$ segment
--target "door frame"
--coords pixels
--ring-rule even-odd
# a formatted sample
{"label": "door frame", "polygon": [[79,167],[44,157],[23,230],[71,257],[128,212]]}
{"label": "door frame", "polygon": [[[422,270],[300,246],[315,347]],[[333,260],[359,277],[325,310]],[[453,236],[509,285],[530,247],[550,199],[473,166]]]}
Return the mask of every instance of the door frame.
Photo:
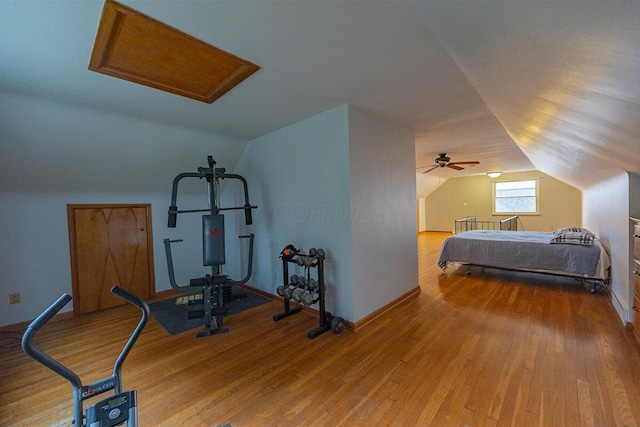
{"label": "door frame", "polygon": [[75,211],[81,209],[107,209],[130,208],[141,208],[145,209],[147,242],[147,263],[149,271],[149,295],[154,299],[156,295],[155,288],[155,278],[153,248],[151,213],[151,204],[67,204],[67,210],[69,241],[70,249],[71,270],[73,302],[73,313],[75,317],[81,314],[80,309],[80,287],[78,274]]}

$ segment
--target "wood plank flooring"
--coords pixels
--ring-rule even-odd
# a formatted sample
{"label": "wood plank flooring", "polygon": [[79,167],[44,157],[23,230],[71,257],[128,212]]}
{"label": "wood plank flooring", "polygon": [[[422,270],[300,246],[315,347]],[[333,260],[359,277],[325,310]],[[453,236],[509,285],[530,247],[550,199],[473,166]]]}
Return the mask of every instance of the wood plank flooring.
{"label": "wood plank flooring", "polygon": [[[124,387],[138,390],[140,426],[214,426],[230,423],[233,427],[252,426],[632,426],[640,424],[640,346],[622,325],[606,296],[590,294],[575,280],[475,268],[469,276],[464,268],[450,268],[444,275],[435,264],[444,233],[420,233],[419,240],[420,295],[392,309],[356,332],[326,333],[311,341],[305,333],[316,326],[317,319],[304,312],[274,323],[270,316],[282,310],[282,303],[275,301],[224,319],[231,333],[205,338],[195,338],[195,330],[171,337],[152,319],[124,365]],[[136,309],[126,305],[92,314],[51,322],[37,334],[37,345],[76,371],[85,383],[110,375],[115,358],[138,319]],[[23,354],[18,346],[0,349],[0,426],[69,425],[72,411],[70,384]]]}

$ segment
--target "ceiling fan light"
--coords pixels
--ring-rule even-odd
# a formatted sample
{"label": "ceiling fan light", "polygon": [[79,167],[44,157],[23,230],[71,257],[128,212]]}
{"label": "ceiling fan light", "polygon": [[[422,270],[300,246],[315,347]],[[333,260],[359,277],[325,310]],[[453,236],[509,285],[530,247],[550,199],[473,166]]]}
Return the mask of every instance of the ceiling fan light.
{"label": "ceiling fan light", "polygon": [[496,178],[500,176],[503,173],[501,172],[491,172],[487,173],[488,176],[492,178]]}

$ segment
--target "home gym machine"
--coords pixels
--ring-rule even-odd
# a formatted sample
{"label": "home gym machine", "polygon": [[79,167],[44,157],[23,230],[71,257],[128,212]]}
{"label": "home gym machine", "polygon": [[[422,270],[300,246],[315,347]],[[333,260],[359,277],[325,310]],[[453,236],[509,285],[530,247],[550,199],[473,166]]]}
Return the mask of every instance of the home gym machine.
{"label": "home gym machine", "polygon": [[[276,291],[284,299],[284,311],[273,316],[273,321],[278,321],[303,310],[301,305],[291,309],[290,301],[307,306],[319,303],[319,326],[307,333],[308,338],[312,339],[325,332],[331,330],[336,334],[342,333],[345,328],[345,321],[342,317],[334,316],[325,309],[325,296],[324,267],[325,253],[323,249],[310,248],[308,254],[303,253],[292,245],[287,245],[280,254],[283,267],[283,285],[278,287]],[[294,274],[289,278],[288,263],[293,263],[304,268],[305,273],[303,277]],[[317,280],[311,278],[311,268],[317,268]]]}
{"label": "home gym machine", "polygon": [[[29,356],[69,381],[73,389],[73,424],[82,427],[106,427],[115,426],[125,423],[129,427],[137,427],[137,397],[136,390],[122,391],[122,365],[146,324],[149,316],[149,308],[143,300],[119,287],[114,285],[111,292],[141,309],[141,319],[117,359],[111,376],[97,381],[87,385],[83,385],[78,375],[33,345],[34,334],[44,325],[73,298],[66,293],[61,296],[37,318],[30,324],[22,338],[22,348]],[[85,416],[83,408],[83,401],[114,389],[115,395],[104,399],[87,408]]]}
{"label": "home gym machine", "polygon": [[[252,206],[249,201],[247,182],[241,175],[226,173],[224,168],[215,168],[216,162],[212,156],[208,156],[208,168],[199,167],[198,172],[190,173],[181,173],[174,178],[172,190],[171,203],[168,213],[168,227],[176,228],[177,214],[197,212],[208,212],[202,218],[203,266],[211,268],[211,273],[204,277],[191,279],[189,285],[181,286],[176,284],[171,249],[171,243],[183,241],[165,239],[164,242],[170,283],[172,288],[180,292],[200,292],[202,297],[188,303],[204,304],[202,309],[188,312],[188,319],[203,318],[205,330],[198,333],[197,337],[209,336],[214,334],[228,332],[228,328],[220,328],[227,310],[224,304],[233,298],[232,287],[246,283],[251,276],[252,270],[254,238],[253,234],[239,236],[240,239],[249,239],[249,249],[247,274],[242,280],[236,281],[221,273],[221,267],[225,262],[225,241],[224,216],[219,212],[230,210],[244,210],[245,220],[246,225],[252,225],[252,210],[258,206]],[[191,178],[206,179],[208,187],[208,195],[209,205],[208,209],[186,210],[178,210],[177,205],[178,182],[184,178]],[[242,183],[244,191],[244,205],[233,207],[219,207],[220,201],[220,181],[226,179],[237,179]]]}

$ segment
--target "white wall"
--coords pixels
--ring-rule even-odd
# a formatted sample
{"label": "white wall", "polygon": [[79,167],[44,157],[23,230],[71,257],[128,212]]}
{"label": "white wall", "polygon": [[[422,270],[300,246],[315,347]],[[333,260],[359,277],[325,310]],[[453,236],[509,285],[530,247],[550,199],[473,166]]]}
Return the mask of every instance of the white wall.
{"label": "white wall", "polygon": [[359,320],[418,286],[416,215],[415,158],[415,138],[413,133],[391,122],[372,115],[355,107],[349,106],[349,146],[354,276],[353,286],[354,320]]}
{"label": "white wall", "polygon": [[[240,156],[245,143],[218,136],[117,116],[76,107],[27,98],[0,94],[0,130],[0,272],[0,326],[33,319],[63,292],[71,292],[68,228],[66,213],[66,204],[137,203],[151,203],[155,262],[156,290],[169,289],[169,284],[162,240],[166,237],[188,239],[175,247],[176,274],[180,283],[202,274],[200,215],[180,215],[176,230],[167,229],[166,224],[173,177],[181,172],[196,171],[198,166],[206,166],[206,155],[211,154],[232,168]],[[196,183],[180,188],[185,192],[178,197],[179,208],[207,207],[206,188]],[[21,292],[21,304],[9,305],[9,293]],[[65,308],[71,311],[71,303]]]}
{"label": "white wall", "polygon": [[[352,300],[352,283],[353,273],[350,201],[349,188],[349,140],[347,106],[343,105],[251,141],[247,146],[234,172],[244,176],[248,182],[251,203],[259,207],[253,214],[254,226],[244,226],[242,216],[234,217],[240,231],[253,232],[256,236],[254,271],[250,285],[275,295],[277,286],[282,284],[282,261],[278,258],[285,245],[292,244],[305,252],[312,247],[324,249],[327,255],[325,263],[325,281],[327,285],[327,310],[348,319],[353,319]],[[236,272],[241,266],[237,266],[239,260],[228,259],[227,264]],[[290,263],[290,274],[301,274],[303,270]]]}
{"label": "white wall", "polygon": [[325,280],[328,286],[327,310],[355,322],[418,286],[414,154],[414,141],[412,133],[392,123],[373,116],[352,106],[343,105],[249,142],[234,172],[243,175],[249,181],[251,202],[260,206],[254,215],[254,226],[248,227],[240,224],[239,229],[256,233],[256,262],[251,285],[274,294],[277,286],[282,284],[280,252],[288,243],[306,251],[311,247],[322,248],[326,251]]}
{"label": "white wall", "polygon": [[445,178],[440,178],[439,176],[430,174],[425,174],[421,172],[415,173],[416,187],[416,198],[426,198],[434,191],[448,180]]}
{"label": "white wall", "polygon": [[[637,219],[640,218],[640,176],[629,173],[629,215]],[[632,272],[630,273],[629,288],[629,305],[632,309],[634,305],[634,282],[635,278]],[[629,248],[629,255],[630,265],[633,266],[633,249],[634,243],[633,239],[630,239]],[[630,312],[627,320],[632,322],[632,313]],[[629,223],[629,233],[631,234],[633,230],[632,225]],[[633,267],[629,268],[633,271]],[[636,316],[640,315],[636,312]]]}
{"label": "white wall", "polygon": [[629,173],[629,190],[630,216],[636,218],[640,218],[640,176]]}
{"label": "white wall", "polygon": [[2,152],[0,159],[0,192],[29,192],[154,193],[170,195],[172,178],[181,171],[197,171],[197,166],[206,166],[206,156],[212,154],[221,165],[232,168],[238,160],[245,146],[244,142],[212,134],[169,126],[162,123],[148,122],[78,107],[0,93],[0,145]]}
{"label": "white wall", "polygon": [[[280,252],[289,242],[305,250],[316,246],[326,250],[327,309],[354,322],[417,285],[417,257],[415,227],[415,172],[413,168],[413,134],[355,108],[343,105],[250,142],[247,146],[241,141],[40,100],[2,94],[0,180],[0,326],[33,319],[62,292],[71,292],[71,279],[66,204],[150,203],[152,207],[153,248],[157,291],[169,289],[163,238],[186,240],[172,246],[178,285],[205,273],[202,263],[200,214],[179,214],[177,229],[166,228],[172,180],[179,173],[197,171],[197,167],[206,165],[206,156],[212,154],[221,166],[248,179],[251,203],[258,205],[252,226],[244,226],[242,211],[227,213],[227,264],[223,270],[233,278],[242,278],[246,269],[248,242],[234,239],[234,235],[252,232],[256,235],[254,274],[250,284],[272,293],[282,281]],[[207,208],[206,183],[182,180],[177,202],[179,209]],[[243,204],[241,186],[230,181],[223,182],[221,206]],[[21,292],[22,304],[8,305],[9,293]],[[394,149],[384,148],[387,141],[394,141]]]}
{"label": "white wall", "polygon": [[425,215],[426,207],[426,198],[419,198],[418,201],[418,213],[419,217],[418,224],[418,231],[421,232],[426,231],[426,219]]}
{"label": "white wall", "polygon": [[436,231],[453,231],[456,219],[475,215],[479,221],[497,221],[506,218],[510,215],[493,215],[493,182],[528,179],[536,179],[539,187],[539,195],[538,202],[539,214],[533,215],[519,215],[518,230],[537,231],[550,231],[562,227],[579,226],[582,222],[582,196],[579,190],[539,171],[527,171],[522,172],[505,173],[497,179],[493,179],[485,175],[476,175],[449,179],[441,186],[426,197],[425,208],[425,221],[427,230]]}
{"label": "white wall", "polygon": [[630,211],[630,181],[629,174],[623,173],[608,180],[593,186],[583,191],[583,225],[595,233],[601,240],[610,255],[612,265],[611,272],[612,276],[611,287],[613,304],[623,322],[629,321],[629,310],[631,306],[630,268],[630,225],[629,221]]}
{"label": "white wall", "polygon": [[[2,269],[0,288],[2,292],[0,307],[2,325],[11,324],[33,319],[48,305],[64,292],[72,294],[70,258],[67,215],[67,204],[102,203],[152,203],[153,252],[155,257],[154,270],[157,290],[169,289],[169,284],[162,238],[183,238],[180,234],[166,228],[167,212],[169,198],[165,195],[133,194],[29,193],[1,193],[0,198],[0,262]],[[199,233],[195,239],[187,239],[184,247],[176,248],[177,254],[175,262],[180,276],[184,278],[188,266],[194,277],[201,273],[201,255],[194,256],[194,251],[185,248],[201,246]],[[8,305],[8,295],[15,292],[21,293],[21,304]],[[72,306],[70,302],[63,311],[71,311]]]}

